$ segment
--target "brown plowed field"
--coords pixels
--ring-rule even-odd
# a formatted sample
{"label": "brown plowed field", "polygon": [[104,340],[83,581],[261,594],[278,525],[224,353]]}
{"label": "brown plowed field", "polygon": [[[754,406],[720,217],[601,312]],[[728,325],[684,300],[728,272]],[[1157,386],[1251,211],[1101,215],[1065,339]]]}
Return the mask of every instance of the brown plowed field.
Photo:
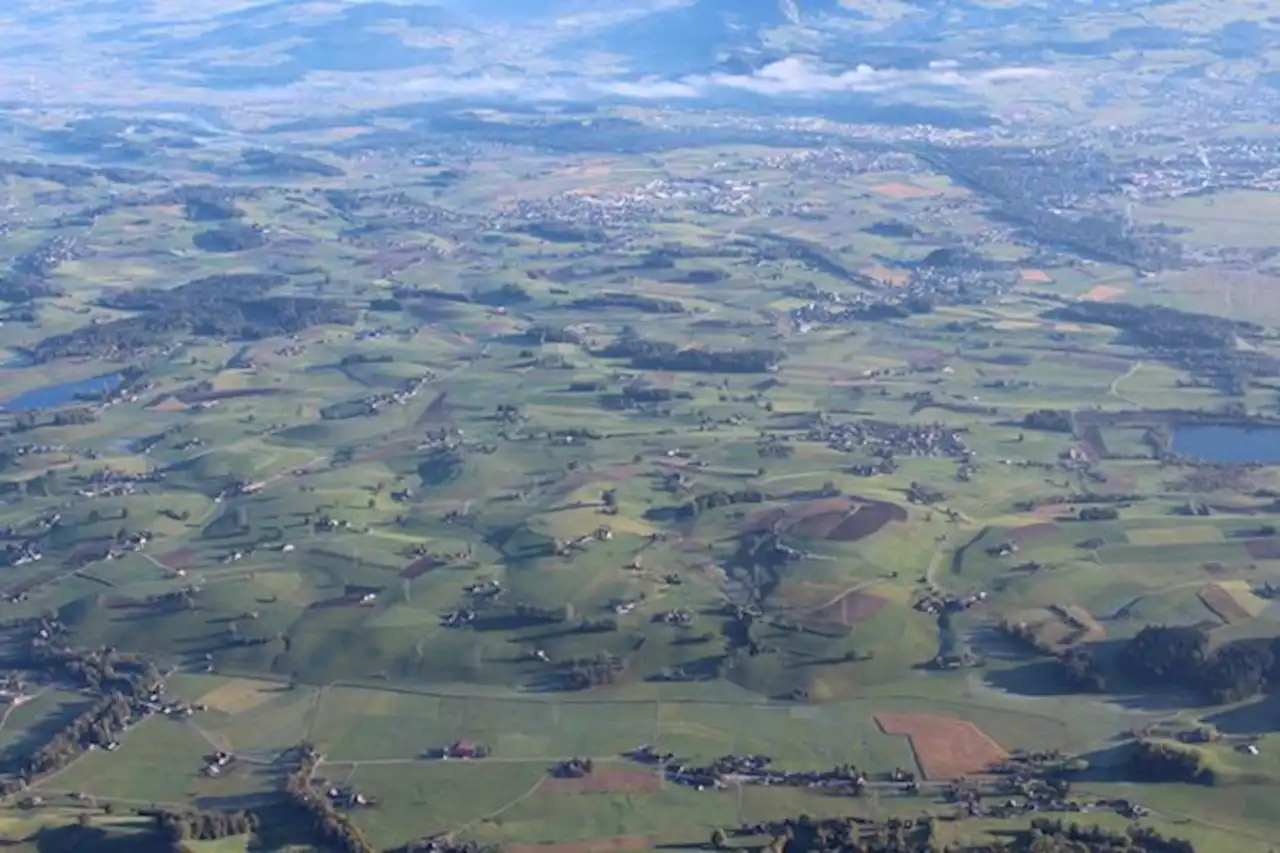
{"label": "brown plowed field", "polygon": [[1260,538],[1251,539],[1245,543],[1245,547],[1250,557],[1256,560],[1280,559],[1280,538]]}
{"label": "brown plowed field", "polygon": [[662,780],[655,770],[625,767],[596,767],[592,773],[580,778],[548,778],[539,789],[548,793],[571,794],[623,792],[627,793],[655,791],[660,789]]}
{"label": "brown plowed field", "polygon": [[748,512],[745,516],[739,529],[742,534],[770,530],[776,522],[785,520],[787,516],[786,510],[778,508],[762,508]]}
{"label": "brown plowed field", "polygon": [[849,514],[848,509],[847,508],[832,512],[824,512],[806,516],[797,520],[789,527],[789,531],[795,535],[811,539],[827,539],[836,530]]}
{"label": "brown plowed field", "polygon": [[841,541],[856,541],[873,534],[891,522],[907,520],[907,511],[897,505],[881,502],[866,503],[845,518],[826,538]]}
{"label": "brown plowed field", "polygon": [[585,839],[573,842],[534,844],[524,844],[504,845],[504,849],[510,853],[616,853],[620,851],[648,850],[652,847],[650,838],[646,836],[622,836],[618,837],[595,839]]}
{"label": "brown plowed field", "polygon": [[886,734],[908,736],[923,776],[930,780],[950,779],[987,772],[991,766],[1007,758],[1007,752],[973,723],[944,715],[916,712],[884,712],[875,715],[876,722]]}
{"label": "brown plowed field", "polygon": [[1229,624],[1233,624],[1251,619],[1252,615],[1232,597],[1228,591],[1217,583],[1206,585],[1200,589],[1198,595],[1205,606]]}
{"label": "brown plowed field", "polygon": [[194,549],[180,549],[157,555],[156,560],[172,570],[187,569],[199,559],[199,553]]}
{"label": "brown plowed field", "polygon": [[893,181],[876,184],[870,187],[871,191],[879,195],[895,199],[913,199],[924,198],[939,195],[936,191],[926,189],[906,183]]}
{"label": "brown plowed field", "polygon": [[1125,294],[1125,288],[1109,285],[1096,285],[1091,289],[1080,297],[1084,301],[1107,301],[1115,299]]}
{"label": "brown plowed field", "polygon": [[426,556],[415,560],[399,571],[398,577],[411,580],[421,576],[433,570],[448,565],[447,561],[434,556]]}

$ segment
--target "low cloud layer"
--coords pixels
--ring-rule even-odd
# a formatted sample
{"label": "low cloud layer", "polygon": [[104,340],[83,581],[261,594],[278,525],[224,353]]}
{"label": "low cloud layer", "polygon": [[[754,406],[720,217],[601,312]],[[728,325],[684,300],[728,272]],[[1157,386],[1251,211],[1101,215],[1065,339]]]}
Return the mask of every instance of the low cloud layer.
{"label": "low cloud layer", "polygon": [[865,64],[843,69],[829,67],[801,57],[788,57],[763,67],[750,74],[717,73],[685,76],[677,79],[649,78],[630,80],[581,77],[534,79],[518,74],[479,74],[462,77],[426,77],[409,82],[403,87],[423,96],[453,97],[466,96],[520,97],[536,100],[576,99],[606,96],[650,100],[674,100],[713,97],[718,93],[745,92],[768,97],[820,97],[852,92],[875,93],[910,87],[928,86],[978,90],[991,85],[1048,75],[1048,70],[1030,67],[1006,67],[966,70],[949,63],[939,63],[924,69],[877,69]]}

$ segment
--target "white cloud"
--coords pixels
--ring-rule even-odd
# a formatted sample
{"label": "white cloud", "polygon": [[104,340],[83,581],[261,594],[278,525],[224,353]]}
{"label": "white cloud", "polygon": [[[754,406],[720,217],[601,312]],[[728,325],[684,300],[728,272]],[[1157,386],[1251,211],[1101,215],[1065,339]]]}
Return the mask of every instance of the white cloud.
{"label": "white cloud", "polygon": [[877,69],[865,63],[841,70],[833,70],[801,57],[789,57],[768,65],[748,75],[716,74],[692,78],[685,78],[685,82],[703,88],[730,88],[749,91],[763,95],[819,95],[846,92],[875,92],[907,86],[923,85],[971,88],[984,84],[1047,74],[1043,69],[1015,67],[965,71],[953,64],[943,64],[925,69]]}
{"label": "white cloud", "polygon": [[747,74],[712,73],[672,79],[653,76],[629,81],[608,75],[586,73],[573,76],[546,77],[520,74],[476,74],[465,76],[427,75],[402,84],[399,88],[424,98],[481,97],[511,97],[529,100],[575,100],[608,97],[661,100],[683,100],[714,96],[717,91],[743,91],[769,97],[818,97],[848,92],[874,93],[915,86],[937,86],[977,90],[987,85],[1047,75],[1048,70],[1031,67],[1004,67],[966,70],[953,63],[941,63],[921,69],[878,69],[866,64],[836,69],[802,57],[787,57]]}

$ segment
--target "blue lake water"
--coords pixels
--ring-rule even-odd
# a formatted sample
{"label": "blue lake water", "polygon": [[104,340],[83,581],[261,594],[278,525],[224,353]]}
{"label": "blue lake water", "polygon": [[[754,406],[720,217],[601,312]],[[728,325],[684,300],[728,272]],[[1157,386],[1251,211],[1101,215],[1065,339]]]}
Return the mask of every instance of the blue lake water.
{"label": "blue lake water", "polygon": [[1280,464],[1280,426],[1206,425],[1178,425],[1174,430],[1170,449],[1179,456],[1209,463],[1234,464],[1260,463],[1269,464]]}
{"label": "blue lake water", "polygon": [[110,373],[75,381],[43,386],[27,391],[12,398],[0,402],[0,410],[15,412],[31,411],[58,407],[75,402],[78,396],[102,394],[115,388],[122,381],[118,373]]}

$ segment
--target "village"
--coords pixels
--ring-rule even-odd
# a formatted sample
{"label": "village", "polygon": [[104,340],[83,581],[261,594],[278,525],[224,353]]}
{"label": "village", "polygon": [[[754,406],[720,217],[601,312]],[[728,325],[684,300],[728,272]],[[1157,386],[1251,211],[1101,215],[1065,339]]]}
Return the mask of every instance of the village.
{"label": "village", "polygon": [[866,451],[882,459],[889,459],[895,456],[952,458],[968,462],[972,459],[972,452],[968,447],[962,430],[939,424],[922,425],[889,423],[865,420],[837,424],[822,422],[813,426],[806,436],[807,440],[824,443],[832,449],[847,453]]}

